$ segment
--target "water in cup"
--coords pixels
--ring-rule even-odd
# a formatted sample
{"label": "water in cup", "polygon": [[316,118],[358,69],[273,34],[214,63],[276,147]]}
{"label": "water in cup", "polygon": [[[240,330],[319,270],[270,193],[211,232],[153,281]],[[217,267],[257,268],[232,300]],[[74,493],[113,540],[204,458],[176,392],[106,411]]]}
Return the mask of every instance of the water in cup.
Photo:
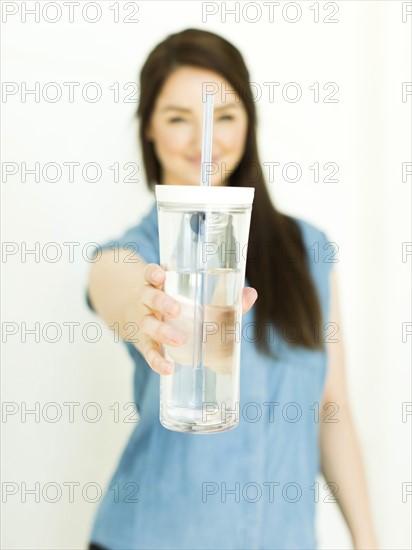
{"label": "water in cup", "polygon": [[163,321],[187,334],[185,344],[177,346],[164,346],[165,358],[175,363],[175,372],[172,376],[163,377],[161,402],[167,406],[167,419],[170,427],[186,424],[188,431],[205,431],[209,428],[215,431],[219,425],[228,429],[222,414],[222,409],[233,410],[238,399],[238,377],[237,364],[240,335],[240,315],[241,287],[238,269],[222,268],[212,268],[204,272],[198,271],[166,271],[164,291],[180,303],[181,311],[178,317]]}
{"label": "water in cup", "polygon": [[241,332],[242,314],[242,292],[244,284],[249,229],[254,188],[234,188],[190,186],[156,185],[159,229],[160,263],[166,274],[163,290],[181,304],[180,314],[174,318],[162,318],[164,322],[185,333],[186,343],[177,346],[163,345],[163,356],[175,364],[174,374],[160,376],[160,421],[164,427],[176,431],[196,433],[210,433],[227,430],[235,427],[239,421],[239,417],[231,412],[239,408]]}

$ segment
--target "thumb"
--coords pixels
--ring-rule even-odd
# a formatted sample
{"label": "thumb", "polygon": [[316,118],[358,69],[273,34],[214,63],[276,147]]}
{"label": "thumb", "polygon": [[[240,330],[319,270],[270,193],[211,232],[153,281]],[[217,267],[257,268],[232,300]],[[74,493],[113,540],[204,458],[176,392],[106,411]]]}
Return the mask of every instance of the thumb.
{"label": "thumb", "polygon": [[255,302],[258,297],[258,294],[256,290],[252,287],[247,287],[243,289],[242,298],[242,313],[244,314],[251,309]]}

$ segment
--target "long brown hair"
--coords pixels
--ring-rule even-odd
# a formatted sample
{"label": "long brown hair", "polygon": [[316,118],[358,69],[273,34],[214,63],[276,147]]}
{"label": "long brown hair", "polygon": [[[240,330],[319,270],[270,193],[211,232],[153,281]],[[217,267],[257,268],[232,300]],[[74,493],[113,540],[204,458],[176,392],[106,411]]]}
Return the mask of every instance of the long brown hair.
{"label": "long brown hair", "polygon": [[[291,345],[314,349],[324,349],[322,338],[317,338],[315,326],[319,327],[322,320],[319,298],[309,272],[307,255],[299,227],[292,218],[278,211],[272,202],[265,183],[258,154],[256,134],[256,112],[247,68],[241,54],[230,42],[211,32],[190,28],[169,36],[155,47],[148,57],[140,73],[140,99],[136,115],[139,121],[139,133],[148,187],[153,191],[154,185],[161,183],[161,166],[155,153],[153,144],[145,135],[154,107],[156,99],[166,79],[177,67],[190,66],[210,70],[224,77],[232,86],[242,100],[248,116],[248,127],[243,158],[228,178],[226,185],[237,187],[255,187],[255,195],[252,212],[246,273],[249,282],[257,291],[259,296],[255,306],[255,316],[258,327],[265,327],[273,323],[279,332],[285,335],[284,327],[298,327],[291,338],[285,338]],[[272,355],[267,336],[257,340],[258,348],[267,355]],[[290,249],[294,250],[291,258]]]}

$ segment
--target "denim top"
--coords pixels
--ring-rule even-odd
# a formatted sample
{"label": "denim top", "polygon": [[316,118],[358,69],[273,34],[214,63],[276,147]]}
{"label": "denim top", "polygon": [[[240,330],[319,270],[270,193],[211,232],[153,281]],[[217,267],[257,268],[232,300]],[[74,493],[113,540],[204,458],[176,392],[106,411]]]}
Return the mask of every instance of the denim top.
{"label": "denim top", "polygon": [[[270,344],[277,354],[277,360],[269,358],[257,350],[253,307],[242,318],[239,425],[230,431],[206,435],[173,432],[164,428],[159,422],[159,375],[152,371],[143,357],[131,343],[125,343],[134,363],[134,397],[139,417],[110,482],[99,505],[90,537],[91,541],[113,550],[162,549],[312,549],[316,547],[315,508],[319,495],[316,477],[319,471],[318,424],[327,367],[326,352],[291,346],[286,342],[293,334],[284,338],[275,331],[270,333]],[[329,273],[334,261],[326,235],[310,223],[300,218],[293,218],[301,229],[308,257],[310,271],[320,298],[324,326],[329,320]],[[157,208],[155,201],[139,224],[130,229],[120,238],[106,243],[102,248],[117,246],[134,248],[147,263],[160,263],[159,253]],[[246,277],[245,286],[250,286]]]}

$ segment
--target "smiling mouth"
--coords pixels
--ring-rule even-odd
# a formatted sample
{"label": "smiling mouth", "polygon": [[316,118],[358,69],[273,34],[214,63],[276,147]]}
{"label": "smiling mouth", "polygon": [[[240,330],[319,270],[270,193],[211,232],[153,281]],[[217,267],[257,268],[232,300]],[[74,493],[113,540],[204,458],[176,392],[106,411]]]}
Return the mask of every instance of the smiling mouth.
{"label": "smiling mouth", "polygon": [[[201,158],[193,158],[187,157],[187,160],[193,164],[201,166]],[[219,159],[219,157],[212,157],[212,163],[217,163]]]}

